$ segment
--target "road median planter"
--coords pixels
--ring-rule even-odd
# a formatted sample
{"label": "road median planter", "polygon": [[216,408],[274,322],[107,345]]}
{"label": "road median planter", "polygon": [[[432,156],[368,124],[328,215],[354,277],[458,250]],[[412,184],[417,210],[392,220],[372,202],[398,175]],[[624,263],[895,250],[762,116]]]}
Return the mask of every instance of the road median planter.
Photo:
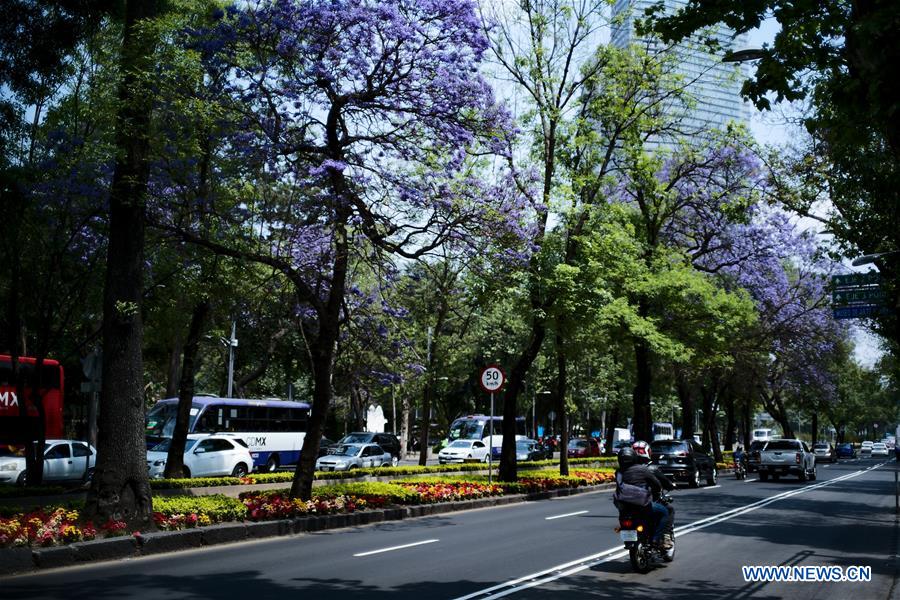
{"label": "road median planter", "polygon": [[[154,521],[162,531],[124,535],[118,524],[105,524],[95,535],[109,537],[88,541],[79,541],[82,535],[87,538],[89,525],[78,525],[77,509],[56,509],[51,512],[40,511],[0,521],[18,542],[11,547],[0,548],[0,575],[62,567],[91,562],[160,554],[215,545],[375,524],[474,509],[480,509],[610,488],[606,473],[582,472],[569,478],[547,475],[542,478],[533,475],[511,484],[487,483],[474,474],[458,480],[428,479],[414,481],[398,480],[389,484],[357,482],[323,492],[315,492],[312,500],[306,502],[289,498],[286,490],[264,492],[257,490],[240,499],[209,496],[197,499],[165,497],[154,501]],[[64,543],[63,535],[78,538],[68,545],[49,545]],[[37,540],[47,540],[40,546],[34,545]],[[37,517],[42,515],[48,519],[43,523]],[[554,489],[540,489],[548,486],[561,486]],[[30,541],[32,547],[22,547]]]}

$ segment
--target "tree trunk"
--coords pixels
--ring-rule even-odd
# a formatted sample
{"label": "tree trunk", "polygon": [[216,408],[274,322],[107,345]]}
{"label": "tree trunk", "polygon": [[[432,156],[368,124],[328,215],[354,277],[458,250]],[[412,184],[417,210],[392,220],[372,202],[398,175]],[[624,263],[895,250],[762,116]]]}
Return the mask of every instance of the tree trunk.
{"label": "tree trunk", "polygon": [[205,299],[195,305],[193,310],[188,333],[184,347],[184,352],[179,389],[179,400],[177,410],[176,421],[168,453],[164,475],[167,479],[183,477],[184,465],[183,460],[188,432],[190,417],[190,411],[193,400],[195,385],[195,376],[197,369],[197,355],[205,321],[211,306],[210,299]]}
{"label": "tree trunk", "polygon": [[735,442],[735,430],[736,426],[735,411],[735,401],[733,396],[729,395],[724,404],[726,415],[726,427],[724,445],[726,449],[733,449]]}
{"label": "tree trunk", "polygon": [[782,427],[783,438],[792,440],[795,436],[789,421],[785,407],[779,395],[762,393],[761,395],[765,408]]}
{"label": "tree trunk", "polygon": [[818,413],[814,410],[811,417],[811,443],[814,445],[818,442]]}
{"label": "tree trunk", "polygon": [[613,456],[614,433],[619,423],[619,416],[620,410],[618,404],[613,406],[607,422],[608,423],[606,433],[605,442],[605,456]]}
{"label": "tree trunk", "polygon": [[652,419],[650,409],[650,399],[651,379],[652,375],[650,361],[650,352],[645,342],[639,340],[634,345],[636,369],[636,382],[633,394],[633,436],[635,440],[652,441]]}
{"label": "tree trunk", "polygon": [[751,441],[752,418],[751,414],[752,408],[752,403],[749,396],[743,399],[745,400],[742,404],[742,422],[743,426],[742,433],[742,438],[745,449],[749,448]]}
{"label": "tree trunk", "polygon": [[[517,408],[517,400],[524,388],[524,381],[530,368],[537,356],[543,343],[546,333],[546,327],[543,319],[535,316],[532,325],[531,337],[527,346],[520,355],[511,371],[504,394],[503,407],[503,431],[515,431],[515,424]],[[514,436],[504,436],[499,467],[498,478],[502,481],[513,482],[517,480],[517,465],[515,457],[515,441]]]}
{"label": "tree trunk", "polygon": [[687,380],[686,376],[679,370],[676,375],[676,390],[681,403],[682,421],[682,431],[681,438],[687,440],[692,440],[694,433],[694,407],[691,387]]}
{"label": "tree trunk", "polygon": [[104,295],[103,364],[97,463],[86,505],[86,515],[99,524],[110,519],[123,520],[134,526],[151,526],[152,501],[147,471],[145,446],[141,315],[143,284],[145,200],[149,169],[147,160],[149,141],[152,95],[140,80],[150,72],[154,41],[151,33],[142,24],[158,15],[157,2],[152,0],[128,0],[125,6],[125,21],[121,55],[121,80],[118,94],[120,103],[116,125],[116,160],[110,196],[108,253]]}
{"label": "tree trunk", "polygon": [[564,349],[564,343],[561,335],[557,334],[555,339],[557,355],[557,410],[560,420],[561,437],[560,452],[560,465],[559,470],[561,476],[569,476],[569,467],[567,455],[567,451],[569,439],[568,417],[566,408],[567,380],[567,361]]}
{"label": "tree trunk", "polygon": [[[334,259],[327,302],[317,311],[318,323],[318,332],[310,346],[313,387],[313,403],[307,430],[291,486],[290,497],[305,500],[311,499],[313,481],[318,451],[332,397],[332,377],[335,355],[339,334],[341,313],[346,293],[346,284],[349,265],[349,246],[347,223],[350,217],[349,209],[343,206],[336,209],[334,228]],[[339,174],[334,174],[332,191],[338,199],[344,196],[346,189]],[[332,141],[336,133],[336,115],[329,114],[329,137]],[[334,159],[341,159],[341,155],[335,155]]]}
{"label": "tree trunk", "polygon": [[180,336],[173,341],[169,361],[165,398],[173,398],[178,396],[181,377],[181,362],[183,350],[183,343]]}
{"label": "tree trunk", "polygon": [[409,426],[410,414],[410,404],[408,396],[406,394],[402,394],[401,399],[401,426],[400,430],[401,456],[406,459],[408,452],[408,448],[410,437],[410,430]]}

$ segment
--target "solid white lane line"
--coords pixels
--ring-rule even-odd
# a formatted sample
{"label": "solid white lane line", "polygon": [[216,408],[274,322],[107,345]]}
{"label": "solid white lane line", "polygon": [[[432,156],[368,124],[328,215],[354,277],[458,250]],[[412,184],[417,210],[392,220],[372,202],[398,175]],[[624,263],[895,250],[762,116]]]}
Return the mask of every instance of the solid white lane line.
{"label": "solid white lane line", "polygon": [[714,485],[712,486],[705,486],[701,489],[714,489],[719,488],[722,486],[720,485]]}
{"label": "solid white lane line", "polygon": [[545,520],[551,520],[574,516],[588,513],[588,510],[579,511],[560,515],[545,517]]}
{"label": "solid white lane line", "polygon": [[431,539],[418,542],[402,545],[385,548],[354,554],[353,557],[362,557],[386,552],[408,548],[438,542],[438,539]]}
{"label": "solid white lane line", "polygon": [[743,482],[745,483],[757,481],[759,479],[753,478],[755,479],[744,479]]}
{"label": "solid white lane line", "polygon": [[[620,545],[607,550],[534,573],[457,598],[454,600],[468,600],[481,597],[499,598],[531,588],[536,587],[591,568],[600,564],[626,556],[630,553]],[[675,538],[734,518],[780,500],[820,488],[861,475],[883,465],[883,463],[826,481],[781,493],[771,497],[678,527],[674,528]]]}

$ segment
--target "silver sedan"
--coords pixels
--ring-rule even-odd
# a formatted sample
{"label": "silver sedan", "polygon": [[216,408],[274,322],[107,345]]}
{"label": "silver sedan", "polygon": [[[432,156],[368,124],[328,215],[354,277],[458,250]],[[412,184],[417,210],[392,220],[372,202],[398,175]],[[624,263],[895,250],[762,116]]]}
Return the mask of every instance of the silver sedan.
{"label": "silver sedan", "polygon": [[378,444],[340,444],[335,447],[333,451],[317,459],[316,464],[316,470],[325,471],[348,471],[355,468],[361,468],[387,466],[391,466],[391,455],[384,451]]}

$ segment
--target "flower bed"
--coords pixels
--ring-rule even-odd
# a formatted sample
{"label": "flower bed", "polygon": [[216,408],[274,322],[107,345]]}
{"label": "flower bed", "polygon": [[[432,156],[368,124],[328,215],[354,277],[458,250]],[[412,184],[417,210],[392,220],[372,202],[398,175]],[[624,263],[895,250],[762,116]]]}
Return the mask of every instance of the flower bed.
{"label": "flower bed", "polygon": [[[580,470],[567,477],[561,477],[551,472],[530,474],[516,483],[495,482],[489,484],[485,475],[474,475],[452,478],[401,479],[390,483],[370,482],[348,483],[313,489],[313,499],[306,501],[290,498],[287,490],[245,492],[237,499],[221,495],[198,496],[154,496],[153,521],[159,530],[180,530],[227,522],[291,518],[312,515],[352,513],[361,510],[401,505],[429,504],[605,483],[613,478],[610,470]],[[73,503],[67,507],[51,507],[27,513],[23,511],[0,519],[0,547],[21,546],[50,546],[126,534],[126,523],[113,520],[97,527],[81,518],[82,503]]]}
{"label": "flower bed", "polygon": [[117,536],[127,534],[125,522],[111,520],[101,525],[99,529],[90,521],[81,522],[79,510],[60,508],[41,510],[0,518],[0,547],[31,546],[41,547],[59,545],[105,537]]}

